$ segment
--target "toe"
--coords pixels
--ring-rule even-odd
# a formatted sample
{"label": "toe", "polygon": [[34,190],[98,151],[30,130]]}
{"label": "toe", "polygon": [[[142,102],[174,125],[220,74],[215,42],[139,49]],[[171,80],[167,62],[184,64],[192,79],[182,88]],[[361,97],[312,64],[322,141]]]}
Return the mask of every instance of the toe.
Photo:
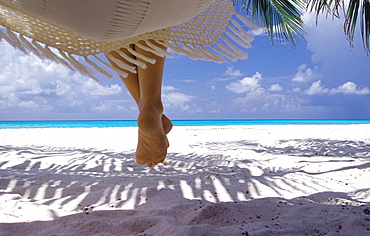
{"label": "toe", "polygon": [[143,162],[136,160],[136,163],[140,165],[143,165],[147,163],[145,162]]}

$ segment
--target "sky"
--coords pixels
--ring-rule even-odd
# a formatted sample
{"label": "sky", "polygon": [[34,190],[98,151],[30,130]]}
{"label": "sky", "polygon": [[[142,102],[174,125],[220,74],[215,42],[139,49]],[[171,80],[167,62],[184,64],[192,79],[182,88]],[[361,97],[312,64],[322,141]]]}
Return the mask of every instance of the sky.
{"label": "sky", "polygon": [[[306,39],[299,41],[296,47],[286,45],[272,46],[268,36],[260,31],[251,31],[255,38],[248,52],[248,59],[229,63],[218,64],[213,62],[194,61],[184,55],[176,55],[172,58],[167,58],[163,77],[162,98],[166,115],[172,119],[319,119],[370,119],[370,59],[364,51],[359,32],[355,37],[354,47],[351,48],[343,32],[343,20],[320,17],[317,26],[315,16],[304,13],[303,18],[305,23]],[[6,42],[0,41],[0,120],[135,120],[138,114],[136,106],[118,76],[110,80],[101,77],[98,82],[50,61],[42,60],[33,55],[27,55],[14,49]]]}

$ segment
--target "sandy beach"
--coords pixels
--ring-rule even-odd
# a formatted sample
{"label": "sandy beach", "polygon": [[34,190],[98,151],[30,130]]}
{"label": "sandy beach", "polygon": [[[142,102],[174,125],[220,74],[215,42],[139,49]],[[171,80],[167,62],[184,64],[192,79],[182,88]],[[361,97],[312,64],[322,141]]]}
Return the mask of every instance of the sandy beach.
{"label": "sandy beach", "polygon": [[101,236],[124,235],[311,235],[370,235],[370,125],[253,125],[249,126],[230,126],[174,127],[169,136],[171,146],[165,163],[149,168],[136,164],[134,159],[137,136],[137,128],[63,128],[33,129],[0,129],[0,235],[97,235]]}

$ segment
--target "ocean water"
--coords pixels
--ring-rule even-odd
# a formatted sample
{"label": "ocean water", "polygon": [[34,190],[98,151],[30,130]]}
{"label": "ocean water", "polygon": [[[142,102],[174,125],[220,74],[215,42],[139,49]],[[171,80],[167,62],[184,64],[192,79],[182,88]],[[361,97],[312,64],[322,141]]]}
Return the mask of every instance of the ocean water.
{"label": "ocean water", "polygon": [[[363,124],[370,124],[370,120],[174,120],[173,123],[176,126],[218,126],[241,125],[340,125]],[[82,120],[72,121],[67,121],[0,121],[0,129],[9,129],[32,128],[89,128],[96,127],[100,128],[115,127],[137,127],[136,121],[132,120],[100,120],[86,121]]]}

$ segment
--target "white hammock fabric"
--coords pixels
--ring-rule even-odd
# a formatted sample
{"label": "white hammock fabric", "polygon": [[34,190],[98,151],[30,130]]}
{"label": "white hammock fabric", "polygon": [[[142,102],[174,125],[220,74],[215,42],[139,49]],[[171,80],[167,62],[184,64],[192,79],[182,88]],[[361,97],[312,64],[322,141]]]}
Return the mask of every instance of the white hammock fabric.
{"label": "white hammock fabric", "polygon": [[[32,53],[42,58],[49,59],[62,64],[73,70],[96,79],[96,74],[99,73],[108,78],[112,78],[112,70],[124,77],[129,73],[136,73],[136,66],[146,68],[146,64],[134,58],[140,58],[148,63],[155,63],[154,59],[145,57],[132,49],[130,45],[134,45],[162,57],[167,56],[172,57],[171,53],[152,44],[150,40],[167,47],[176,53],[184,54],[195,60],[199,59],[220,62],[247,58],[244,48],[249,48],[253,39],[243,27],[255,28],[253,24],[242,16],[235,13],[233,5],[230,0],[173,0],[169,1],[159,0],[18,0],[0,0],[0,25],[6,28],[6,32],[0,31],[0,37],[14,47],[26,53]],[[98,57],[99,54],[105,54],[123,70],[117,69]],[[127,64],[108,54],[114,50],[135,66]],[[130,55],[123,54],[120,48],[126,48]],[[139,41],[145,41],[148,47],[142,45]],[[81,57],[87,63],[81,63]]]}

